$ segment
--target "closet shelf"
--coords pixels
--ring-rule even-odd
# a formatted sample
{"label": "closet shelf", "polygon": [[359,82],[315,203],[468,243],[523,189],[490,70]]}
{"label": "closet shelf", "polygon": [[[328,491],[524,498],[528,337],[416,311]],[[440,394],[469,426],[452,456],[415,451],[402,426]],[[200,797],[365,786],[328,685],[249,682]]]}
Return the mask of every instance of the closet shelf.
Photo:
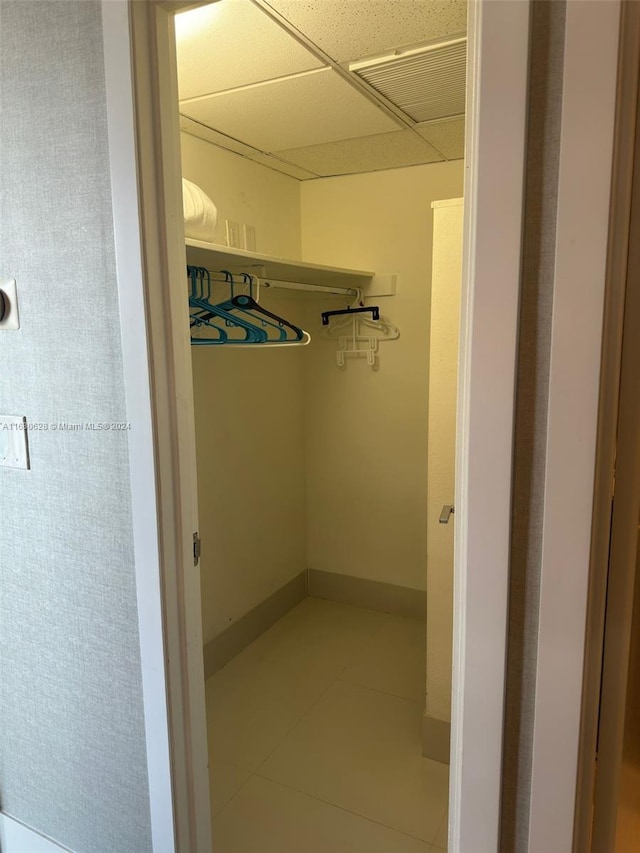
{"label": "closet shelf", "polygon": [[375,275],[373,271],[354,270],[285,259],[187,238],[186,243],[187,264],[217,270],[224,269],[241,272],[253,273],[263,278],[327,287],[362,288],[371,282]]}

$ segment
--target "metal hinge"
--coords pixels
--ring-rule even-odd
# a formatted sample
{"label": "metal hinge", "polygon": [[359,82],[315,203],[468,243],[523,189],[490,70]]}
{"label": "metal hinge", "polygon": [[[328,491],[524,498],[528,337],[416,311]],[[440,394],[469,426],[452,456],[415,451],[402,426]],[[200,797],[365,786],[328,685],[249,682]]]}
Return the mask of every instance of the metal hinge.
{"label": "metal hinge", "polygon": [[194,566],[198,566],[200,560],[201,554],[201,539],[198,533],[194,531],[193,536],[193,548]]}

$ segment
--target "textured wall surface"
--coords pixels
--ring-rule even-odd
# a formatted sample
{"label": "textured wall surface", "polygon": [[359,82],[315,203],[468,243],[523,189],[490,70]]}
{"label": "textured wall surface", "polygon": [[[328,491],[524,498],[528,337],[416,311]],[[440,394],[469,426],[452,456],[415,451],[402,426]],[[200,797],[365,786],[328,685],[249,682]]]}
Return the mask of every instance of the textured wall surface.
{"label": "textured wall surface", "polygon": [[150,849],[150,827],[131,519],[126,431],[74,429],[77,424],[126,422],[112,228],[100,6],[92,1],[2,2],[0,6],[0,275],[17,278],[22,328],[16,332],[0,332],[0,413],[25,415],[33,428],[29,435],[32,471],[0,469],[0,803],[2,810],[78,853],[142,853]]}
{"label": "textured wall surface", "polygon": [[525,217],[515,420],[510,597],[505,724],[501,850],[505,853],[518,853],[527,850],[536,662],[546,455],[548,390],[555,253],[556,221],[564,40],[565,3],[559,0],[550,3],[539,0],[532,5],[531,63],[525,197]]}

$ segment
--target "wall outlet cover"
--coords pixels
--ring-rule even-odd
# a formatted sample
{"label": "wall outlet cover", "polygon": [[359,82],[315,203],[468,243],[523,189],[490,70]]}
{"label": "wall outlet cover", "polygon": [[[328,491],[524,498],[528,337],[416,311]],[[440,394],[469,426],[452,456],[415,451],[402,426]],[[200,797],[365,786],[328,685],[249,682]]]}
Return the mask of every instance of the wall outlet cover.
{"label": "wall outlet cover", "polygon": [[0,467],[4,467],[30,470],[27,435],[27,422],[25,416],[16,416],[0,415]]}

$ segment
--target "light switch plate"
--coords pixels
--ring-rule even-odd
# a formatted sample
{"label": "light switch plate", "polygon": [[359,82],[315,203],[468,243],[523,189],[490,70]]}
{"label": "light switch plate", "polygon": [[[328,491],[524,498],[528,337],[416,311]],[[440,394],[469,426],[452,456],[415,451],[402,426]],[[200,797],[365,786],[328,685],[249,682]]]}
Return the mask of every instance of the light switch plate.
{"label": "light switch plate", "polygon": [[22,416],[14,416],[0,415],[0,467],[4,467],[30,470],[27,436],[27,425],[26,418]]}
{"label": "light switch plate", "polygon": [[0,331],[5,330],[16,330],[20,329],[17,295],[16,279],[0,278],[0,291],[4,299],[6,307],[6,314],[4,319],[0,320]]}

